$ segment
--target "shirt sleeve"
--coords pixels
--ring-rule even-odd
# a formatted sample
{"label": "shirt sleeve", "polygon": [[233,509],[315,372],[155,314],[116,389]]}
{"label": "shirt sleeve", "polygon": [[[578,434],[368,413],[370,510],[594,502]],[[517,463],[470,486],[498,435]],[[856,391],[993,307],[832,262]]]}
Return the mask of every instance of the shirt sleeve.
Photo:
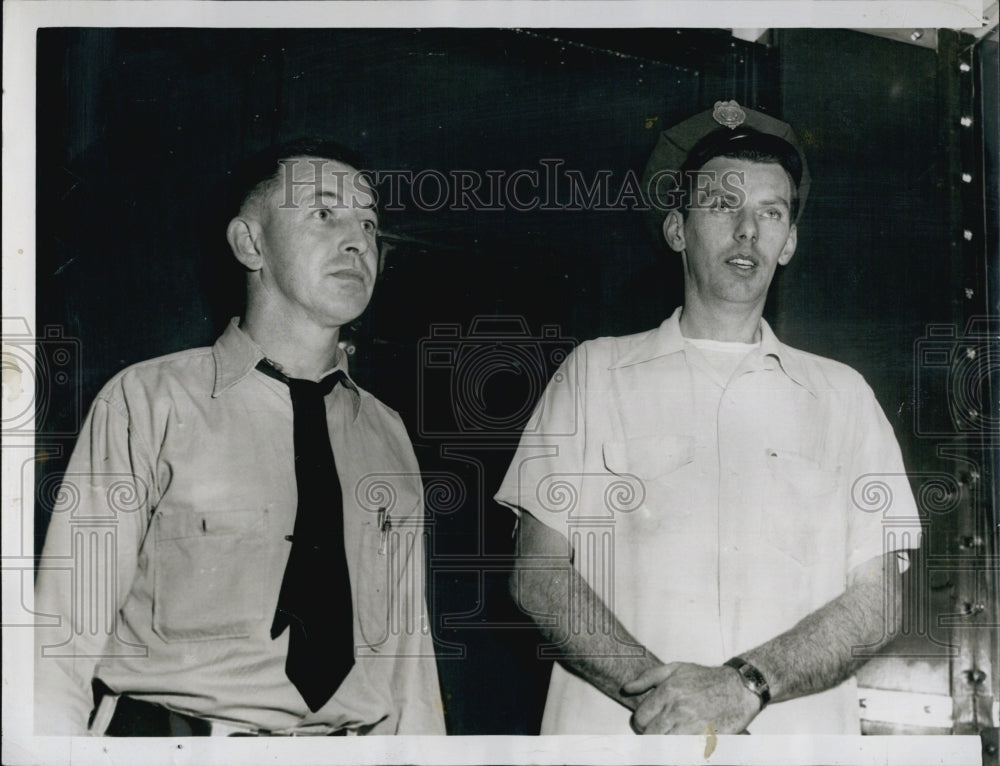
{"label": "shirt sleeve", "polygon": [[847,567],[848,572],[872,558],[887,553],[919,548],[921,540],[921,521],[894,432],[870,388],[863,382],[859,391],[856,419],[856,441],[847,476],[850,487],[850,506],[848,510]]}
{"label": "shirt sleeve", "polygon": [[144,448],[132,437],[124,409],[105,398],[98,398],[88,415],[51,508],[51,516],[36,579],[35,609],[44,625],[35,629],[35,734],[84,735],[93,703],[91,685],[95,667],[101,658],[115,652],[120,642],[116,629],[119,612],[129,592],[136,569],[138,549],[148,521],[152,470]]}
{"label": "shirt sleeve", "polygon": [[538,520],[565,536],[567,519],[578,509],[584,482],[586,453],[585,434],[586,427],[583,384],[585,375],[586,349],[584,344],[571,352],[551,379],[526,426],[507,472],[494,498],[499,503],[509,508],[519,516],[522,511],[527,511]]}

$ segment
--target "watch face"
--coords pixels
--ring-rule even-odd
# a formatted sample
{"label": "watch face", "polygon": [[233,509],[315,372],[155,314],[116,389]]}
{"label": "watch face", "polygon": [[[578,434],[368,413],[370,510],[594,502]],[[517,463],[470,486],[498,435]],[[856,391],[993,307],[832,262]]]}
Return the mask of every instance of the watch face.
{"label": "watch face", "polygon": [[761,701],[761,710],[770,700],[769,686],[766,679],[757,668],[740,658],[733,658],[724,664],[737,670],[745,687],[759,697]]}
{"label": "watch face", "polygon": [[740,668],[740,673],[745,682],[751,690],[759,695],[766,684],[760,676],[754,672],[752,668],[746,665],[745,665]]}

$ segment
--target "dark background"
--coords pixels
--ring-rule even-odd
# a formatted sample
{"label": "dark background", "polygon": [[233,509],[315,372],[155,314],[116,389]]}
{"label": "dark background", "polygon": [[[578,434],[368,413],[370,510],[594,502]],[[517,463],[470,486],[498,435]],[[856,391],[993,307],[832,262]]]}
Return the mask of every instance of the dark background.
{"label": "dark background", "polygon": [[[813,178],[795,257],[778,279],[765,314],[784,342],[849,363],[867,378],[895,429],[910,471],[955,473],[955,463],[937,448],[967,433],[947,415],[947,371],[916,364],[929,324],[952,326],[952,347],[984,297],[963,298],[986,279],[970,263],[960,232],[971,203],[956,192],[964,157],[956,120],[963,98],[955,64],[965,44],[952,34],[936,51],[844,30],[774,30],[767,45],[737,41],[725,30],[313,30],[43,29],[38,36],[37,289],[35,327],[72,351],[68,377],[39,375],[38,486],[63,470],[81,418],[101,385],[120,368],[143,359],[212,342],[239,307],[243,279],[224,241],[226,172],[249,152],[304,134],[323,134],[356,148],[378,169],[541,170],[540,159],[558,159],[590,178],[599,170],[640,173],[660,131],[717,101],[733,99],[791,122],[804,146]],[[351,369],[359,382],[400,412],[410,431],[428,485],[430,594],[449,732],[454,734],[537,733],[548,667],[535,657],[536,634],[506,596],[513,516],[491,502],[524,420],[562,349],[588,337],[643,331],[661,322],[681,299],[679,260],[652,242],[635,210],[421,211],[411,207],[382,218],[390,250],[371,308],[347,333],[356,347]],[[955,553],[961,520],[957,509],[932,517],[927,555]],[[458,477],[465,497],[449,498],[432,491],[437,476]],[[50,511],[40,496],[35,519],[39,548]],[[451,364],[428,364],[430,349],[452,351]],[[946,572],[933,587],[953,585]]]}

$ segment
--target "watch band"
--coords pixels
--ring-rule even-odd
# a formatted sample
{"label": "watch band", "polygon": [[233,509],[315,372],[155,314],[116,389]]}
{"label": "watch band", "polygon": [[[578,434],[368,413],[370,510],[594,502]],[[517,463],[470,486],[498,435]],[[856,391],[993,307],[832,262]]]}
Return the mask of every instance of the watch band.
{"label": "watch band", "polygon": [[771,698],[769,684],[761,672],[754,666],[742,658],[734,657],[724,663],[724,665],[735,669],[738,673],[744,686],[760,698],[760,711],[767,705]]}

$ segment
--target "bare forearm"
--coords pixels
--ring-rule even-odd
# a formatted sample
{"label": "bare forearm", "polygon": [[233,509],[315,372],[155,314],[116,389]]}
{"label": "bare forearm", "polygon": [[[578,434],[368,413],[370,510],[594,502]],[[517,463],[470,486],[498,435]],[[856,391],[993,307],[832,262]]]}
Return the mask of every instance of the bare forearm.
{"label": "bare forearm", "polygon": [[634,710],[642,700],[644,696],[622,696],[620,687],[645,671],[662,663],[624,628],[613,613],[575,570],[568,565],[544,569],[529,569],[520,565],[512,574],[510,584],[513,597],[535,620],[544,638],[559,649],[562,663],[613,699]]}
{"label": "bare forearm", "polygon": [[871,653],[888,643],[898,629],[901,602],[898,572],[892,571],[896,561],[891,554],[882,563],[886,577],[872,577],[856,583],[838,597],[800,621],[795,627],[772,640],[742,655],[749,662],[759,668],[769,682],[772,700],[776,702],[810,694],[834,687],[855,673],[867,660]]}

